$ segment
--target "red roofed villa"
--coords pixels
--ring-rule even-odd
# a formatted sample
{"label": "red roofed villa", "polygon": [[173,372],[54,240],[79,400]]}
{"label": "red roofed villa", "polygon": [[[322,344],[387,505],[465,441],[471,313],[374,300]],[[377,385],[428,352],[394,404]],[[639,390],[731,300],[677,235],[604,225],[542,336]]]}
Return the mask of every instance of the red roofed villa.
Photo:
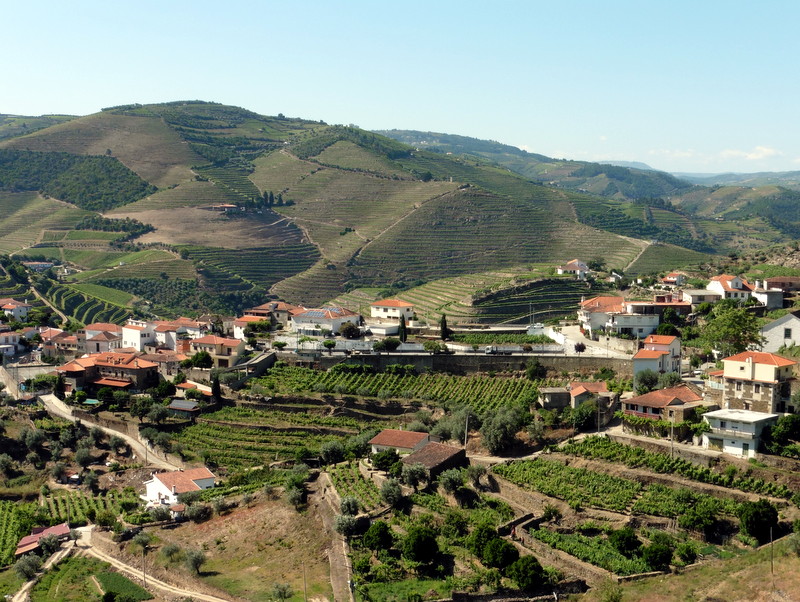
{"label": "red roofed villa", "polygon": [[370,309],[372,318],[389,319],[400,320],[402,316],[408,321],[412,319],[414,315],[414,308],[413,304],[397,299],[384,299],[371,304]]}
{"label": "red roofed villa", "polygon": [[178,504],[178,495],[189,492],[204,490],[214,486],[216,477],[207,467],[200,467],[191,469],[153,474],[153,478],[145,482],[146,493],[142,498],[147,502],[149,506]]}

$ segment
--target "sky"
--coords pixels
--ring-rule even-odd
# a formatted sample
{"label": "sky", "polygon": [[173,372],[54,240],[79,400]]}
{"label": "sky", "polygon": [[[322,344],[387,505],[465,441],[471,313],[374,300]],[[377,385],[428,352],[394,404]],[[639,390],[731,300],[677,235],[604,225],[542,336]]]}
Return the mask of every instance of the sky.
{"label": "sky", "polygon": [[108,106],[198,99],[240,106],[265,115],[277,114],[376,129],[409,129],[449,133],[494,140],[555,158],[596,161],[639,161],[664,171],[706,173],[800,170],[800,83],[795,62],[800,54],[800,3],[796,1],[684,0],[645,1],[537,0],[318,1],[170,0],[126,2],[85,0],[73,1],[4,2],[0,40],[0,113],[21,115],[60,114],[88,115]]}

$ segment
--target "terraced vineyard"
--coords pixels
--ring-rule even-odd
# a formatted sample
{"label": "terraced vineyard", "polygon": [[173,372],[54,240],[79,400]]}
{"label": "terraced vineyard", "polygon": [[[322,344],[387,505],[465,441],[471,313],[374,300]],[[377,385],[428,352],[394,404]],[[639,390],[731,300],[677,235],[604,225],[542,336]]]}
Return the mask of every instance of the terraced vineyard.
{"label": "terraced vineyard", "polygon": [[328,471],[334,486],[339,494],[340,498],[347,497],[353,497],[357,499],[361,510],[368,512],[382,505],[380,492],[375,484],[371,481],[366,480],[361,476],[357,464],[351,462],[347,464],[342,464],[331,467]]}
{"label": "terraced vineyard", "polygon": [[234,250],[194,246],[181,247],[193,261],[203,262],[204,266],[210,266],[217,269],[206,275],[210,286],[216,290],[236,290],[257,287],[266,288],[283,279],[308,269],[320,257],[317,248],[308,244],[297,244],[278,247],[264,247]]}
{"label": "terraced vineyard", "polygon": [[248,172],[227,168],[204,167],[196,170],[197,172],[213,181],[219,187],[224,189],[228,192],[227,196],[230,202],[242,202],[254,199],[260,197],[261,193],[258,189],[248,177]]}
{"label": "terraced vineyard", "polygon": [[642,488],[640,483],[627,479],[612,476],[580,468],[573,468],[558,462],[538,458],[534,460],[525,460],[494,466],[493,472],[519,486],[532,489],[550,497],[562,499],[575,507],[594,507],[623,513],[634,501]]}
{"label": "terraced vineyard", "polygon": [[539,387],[556,385],[548,380],[530,380],[523,378],[511,378],[480,376],[461,377],[441,374],[404,375],[387,373],[369,374],[346,373],[333,370],[322,372],[300,367],[276,366],[257,382],[279,394],[292,394],[310,392],[329,392],[341,394],[403,399],[420,399],[448,406],[467,405],[481,415],[505,405],[528,406],[537,399]]}
{"label": "terraced vineyard", "polygon": [[3,208],[0,224],[0,253],[9,253],[38,244],[42,229],[49,229],[74,225],[90,213],[70,205],[53,200],[40,197],[35,193],[16,193],[0,192],[0,202]]}
{"label": "terraced vineyard", "polygon": [[123,510],[128,511],[141,506],[141,500],[132,489],[121,492],[112,490],[101,496],[93,496],[81,491],[54,490],[51,495],[44,499],[43,505],[48,509],[52,517],[59,522],[69,521],[70,526],[81,526],[87,524],[88,520],[87,515],[91,509],[95,512],[109,510],[116,516],[121,514]]}
{"label": "terraced vineyard", "polygon": [[0,501],[0,566],[5,566],[11,564],[14,559],[14,554],[18,541],[22,535],[21,530],[16,503],[8,501]]}
{"label": "terraced vineyard", "polygon": [[570,278],[543,280],[490,294],[475,302],[475,307],[479,311],[478,318],[481,322],[527,323],[532,319],[531,312],[535,314],[537,321],[575,313],[582,296],[599,294],[608,289],[602,285],[592,285]]}
{"label": "terraced vineyard", "polygon": [[651,274],[670,269],[700,265],[709,260],[710,256],[707,254],[671,245],[658,244],[649,246],[644,252],[628,269],[626,273],[631,275],[644,274]]}
{"label": "terraced vineyard", "polygon": [[101,322],[124,323],[130,315],[130,311],[122,307],[96,298],[66,285],[57,284],[51,281],[43,280],[38,286],[37,290],[55,306],[67,315],[84,324],[95,322]]}
{"label": "terraced vineyard", "polygon": [[342,140],[328,147],[314,158],[320,163],[337,167],[379,174],[389,177],[398,177],[411,179],[411,175],[388,159],[373,152],[367,150],[347,140]]}

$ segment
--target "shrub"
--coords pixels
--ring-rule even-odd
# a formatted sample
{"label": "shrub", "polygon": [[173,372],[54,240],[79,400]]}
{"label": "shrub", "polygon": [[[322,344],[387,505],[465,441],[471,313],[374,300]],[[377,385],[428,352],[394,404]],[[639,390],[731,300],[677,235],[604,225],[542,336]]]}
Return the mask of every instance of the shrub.
{"label": "shrub", "polygon": [[516,583],[517,587],[524,591],[532,591],[543,585],[544,577],[542,566],[534,556],[530,555],[518,559],[508,566],[506,573],[509,578]]}
{"label": "shrub", "polygon": [[681,560],[682,561],[687,564],[692,564],[697,559],[698,553],[696,546],[690,542],[682,542],[677,545],[676,553]]}
{"label": "shrub", "polygon": [[346,537],[349,537],[355,533],[358,522],[356,516],[349,514],[340,514],[335,517],[334,527],[336,531]]}
{"label": "shrub", "polygon": [[368,549],[375,550],[383,550],[391,548],[393,544],[393,536],[390,526],[385,521],[375,521],[367,530],[362,539],[363,543]]}
{"label": "shrub", "polygon": [[382,500],[389,505],[393,507],[397,507],[403,502],[403,496],[400,484],[396,479],[388,479],[382,484],[380,492]]}
{"label": "shrub", "polygon": [[778,520],[778,513],[775,507],[767,499],[761,499],[756,502],[745,502],[740,505],[739,514],[742,530],[748,535],[757,539],[759,543],[764,543],[769,540],[771,533],[771,529],[777,526]]}
{"label": "shrub", "polygon": [[38,556],[34,554],[28,554],[19,559],[14,566],[14,570],[17,576],[25,580],[28,580],[34,577],[38,571],[42,563],[42,559]]}
{"label": "shrub", "polygon": [[196,523],[204,522],[212,517],[212,510],[210,506],[202,504],[191,504],[186,508],[185,513],[186,518]]}
{"label": "shrub", "polygon": [[441,487],[447,492],[452,494],[459,490],[464,484],[465,475],[461,469],[454,469],[456,468],[444,471],[439,475],[438,482]]}
{"label": "shrub", "polygon": [[320,451],[320,455],[324,464],[335,464],[343,461],[345,457],[345,449],[343,444],[339,441],[330,441],[322,444]]}
{"label": "shrub", "polygon": [[358,514],[359,510],[359,503],[357,498],[350,496],[346,496],[341,498],[340,505],[340,510],[343,515],[347,515],[354,516]]}
{"label": "shrub", "polygon": [[668,570],[672,559],[672,551],[670,547],[662,543],[654,543],[642,549],[642,558],[652,570],[656,570],[663,571]]}
{"label": "shrub", "polygon": [[542,520],[545,522],[550,522],[559,523],[563,515],[559,508],[554,505],[550,503],[546,503],[543,510]]}
{"label": "shrub", "polygon": [[423,481],[428,481],[430,477],[428,470],[422,463],[415,463],[411,464],[402,464],[401,478],[404,483],[416,489],[419,484]]}
{"label": "shrub", "polygon": [[501,571],[519,559],[519,552],[513,544],[504,539],[497,538],[488,542],[483,550],[482,560],[485,565],[491,567],[501,569]]}
{"label": "shrub", "polygon": [[400,460],[399,454],[393,449],[388,449],[377,453],[372,456],[372,463],[375,468],[382,471],[388,472],[393,465]]}
{"label": "shrub", "polygon": [[638,553],[642,545],[640,541],[631,527],[625,527],[615,531],[609,535],[609,541],[620,553],[629,558]]}
{"label": "shrub", "polygon": [[428,563],[432,562],[438,554],[439,550],[435,532],[429,527],[421,525],[414,525],[408,529],[407,534],[402,543],[402,555],[407,558],[415,562]]}
{"label": "shrub", "polygon": [[485,547],[489,542],[500,537],[494,527],[486,523],[482,523],[477,526],[469,536],[466,543],[468,549],[476,556],[481,558]]}

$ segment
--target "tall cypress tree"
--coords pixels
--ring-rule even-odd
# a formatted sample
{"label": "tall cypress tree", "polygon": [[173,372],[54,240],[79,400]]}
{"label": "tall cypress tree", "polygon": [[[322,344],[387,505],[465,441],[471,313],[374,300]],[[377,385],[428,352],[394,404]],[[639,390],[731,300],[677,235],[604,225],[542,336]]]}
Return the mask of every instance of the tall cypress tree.
{"label": "tall cypress tree", "polygon": [[407,338],[406,321],[404,315],[401,315],[398,334],[398,337],[402,343],[405,343]]}
{"label": "tall cypress tree", "polygon": [[443,340],[447,340],[449,337],[450,331],[448,327],[447,322],[446,315],[442,314],[440,322],[440,338]]}

